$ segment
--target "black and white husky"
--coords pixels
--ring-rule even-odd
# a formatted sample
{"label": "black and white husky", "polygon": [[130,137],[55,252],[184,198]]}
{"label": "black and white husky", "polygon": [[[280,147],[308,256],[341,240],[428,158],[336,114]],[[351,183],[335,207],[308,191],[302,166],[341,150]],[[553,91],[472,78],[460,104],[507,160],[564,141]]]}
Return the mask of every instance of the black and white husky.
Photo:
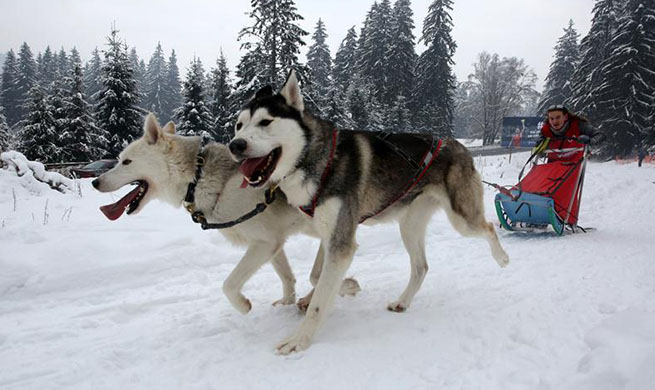
{"label": "black and white husky", "polygon": [[[136,183],[136,187],[116,202],[100,208],[111,221],[119,218],[126,209],[128,215],[138,214],[154,198],[178,207],[184,203],[190,183],[195,183],[194,209],[202,212],[210,224],[231,221],[245,214],[264,199],[264,189],[241,186],[243,178],[225,145],[214,143],[201,147],[201,137],[175,135],[175,126],[171,121],[162,128],[151,113],[145,120],[143,136],[131,143],[121,152],[116,166],[93,181],[93,186],[100,192],[112,192],[124,186]],[[235,309],[244,314],[251,310],[251,302],[242,293],[243,286],[264,263],[271,262],[282,283],[283,297],[273,304],[296,304],[295,279],[283,249],[283,244],[290,235],[301,232],[311,235],[311,225],[285,201],[282,195],[277,200],[255,217],[235,226],[220,231],[231,243],[248,247],[245,254],[223,284],[223,291]],[[347,278],[343,283],[341,294],[353,295],[360,289],[355,279]],[[200,177],[196,177],[198,156],[204,161]],[[314,285],[319,277],[314,270],[311,281]],[[301,300],[299,306],[304,307],[308,298]],[[323,256],[317,256],[317,262],[322,261]]]}
{"label": "black and white husky", "polygon": [[[251,187],[261,187],[266,184],[279,186],[291,205],[312,216],[311,224],[321,239],[324,256],[322,270],[305,316],[298,331],[278,345],[279,353],[286,354],[307,348],[332,303],[356,250],[355,234],[358,224],[364,220],[371,222],[394,218],[399,221],[402,240],[410,256],[411,272],[409,283],[398,299],[388,305],[389,310],[401,312],[407,309],[422,283],[428,267],[425,254],[425,232],[432,215],[438,208],[443,208],[454,228],[463,235],[483,237],[488,241],[493,258],[503,268],[510,260],[499,242],[493,225],[484,219],[482,183],[467,149],[454,139],[443,139],[436,148],[430,148],[429,142],[414,135],[393,135],[392,141],[377,133],[346,131],[339,131],[330,123],[315,117],[306,111],[296,76],[293,70],[279,93],[274,93],[270,86],[261,89],[239,114],[236,125],[236,134],[229,146],[234,159],[241,163],[239,170]],[[423,156],[414,167],[406,154]]]}

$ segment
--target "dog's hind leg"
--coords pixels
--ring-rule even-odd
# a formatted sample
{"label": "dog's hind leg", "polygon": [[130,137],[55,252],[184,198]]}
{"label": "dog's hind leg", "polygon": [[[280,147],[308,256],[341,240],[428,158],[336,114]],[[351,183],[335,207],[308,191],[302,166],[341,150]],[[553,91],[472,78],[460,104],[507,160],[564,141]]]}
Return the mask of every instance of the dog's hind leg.
{"label": "dog's hind leg", "polygon": [[[484,216],[483,191],[481,182],[477,172],[470,177],[468,185],[452,185],[448,187],[448,194],[449,202],[445,202],[444,208],[449,219],[454,228],[463,236],[482,237],[486,239],[491,250],[492,255],[500,267],[506,267],[509,263],[509,257],[502,247],[500,243],[493,224],[487,222]],[[454,174],[455,169],[451,169],[449,176]]]}
{"label": "dog's hind leg", "polygon": [[295,288],[295,284],[296,280],[290,267],[285,253],[282,248],[271,260],[272,266],[282,282],[283,293],[283,297],[272,304],[275,305],[285,305],[294,304],[296,299]]}
{"label": "dog's hind leg", "polygon": [[435,207],[434,200],[430,197],[426,196],[422,196],[413,201],[406,212],[400,219],[400,231],[402,240],[410,258],[411,266],[411,271],[409,283],[398,299],[388,304],[387,309],[396,312],[404,312],[410,305],[413,298],[420,288],[428,269],[428,266],[425,253],[425,236],[427,226],[432,216]]}
{"label": "dog's hind leg", "polygon": [[[224,282],[223,287],[223,291],[231,303],[240,313],[245,314],[251,310],[252,304],[241,292],[243,286],[261,266],[274,257],[281,248],[281,243],[273,243],[260,241],[251,244],[244,255],[235,268]],[[284,256],[283,260],[286,260],[286,256]]]}
{"label": "dog's hind leg", "polygon": [[[315,288],[318,282],[321,272],[323,266],[324,250],[323,244],[321,242],[310,276],[310,282]],[[342,283],[340,288],[339,295],[344,296],[348,295],[355,296],[361,289],[358,282],[353,278],[345,278]],[[297,303],[298,309],[303,312],[306,312],[314,292],[314,287],[306,296],[299,299]]]}

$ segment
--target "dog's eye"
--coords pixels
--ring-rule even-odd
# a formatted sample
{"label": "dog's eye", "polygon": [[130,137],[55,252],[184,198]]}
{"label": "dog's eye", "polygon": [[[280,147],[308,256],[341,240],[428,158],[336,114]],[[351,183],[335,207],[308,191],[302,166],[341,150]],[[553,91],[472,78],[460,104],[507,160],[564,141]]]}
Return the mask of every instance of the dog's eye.
{"label": "dog's eye", "polygon": [[258,124],[258,126],[265,127],[269,125],[272,121],[273,120],[263,119],[265,120],[261,120]]}
{"label": "dog's eye", "polygon": [[133,161],[129,159],[126,159],[122,161],[122,164],[124,165],[128,165]]}
{"label": "dog's eye", "polygon": [[240,130],[241,129],[243,124],[241,123],[237,123],[236,128],[236,130]]}

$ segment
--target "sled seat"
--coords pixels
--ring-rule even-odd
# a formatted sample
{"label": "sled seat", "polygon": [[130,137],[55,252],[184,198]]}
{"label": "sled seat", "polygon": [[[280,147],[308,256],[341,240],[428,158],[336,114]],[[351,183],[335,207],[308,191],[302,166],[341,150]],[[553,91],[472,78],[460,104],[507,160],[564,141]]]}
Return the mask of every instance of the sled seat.
{"label": "sled seat", "polygon": [[[548,225],[552,226],[557,235],[561,235],[564,230],[564,224],[557,215],[555,211],[555,204],[553,199],[548,197],[526,192],[522,192],[518,198],[514,200],[509,196],[502,193],[498,193],[495,198],[495,206],[497,214],[503,228],[512,231],[521,230],[525,227],[544,227]],[[519,196],[519,190],[513,190],[509,192],[515,197]]]}

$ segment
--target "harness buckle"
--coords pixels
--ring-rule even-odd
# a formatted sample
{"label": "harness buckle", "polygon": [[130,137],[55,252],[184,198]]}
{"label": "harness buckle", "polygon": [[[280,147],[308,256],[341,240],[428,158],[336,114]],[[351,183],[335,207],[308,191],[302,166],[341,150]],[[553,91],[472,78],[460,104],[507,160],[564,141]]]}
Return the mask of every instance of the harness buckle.
{"label": "harness buckle", "polygon": [[195,205],[196,204],[192,203],[185,202],[184,206],[189,213],[193,215],[195,211]]}
{"label": "harness buckle", "polygon": [[272,186],[268,188],[265,192],[265,205],[269,205],[274,202],[276,198],[275,193],[276,189],[278,188],[278,184],[273,184]]}
{"label": "harness buckle", "polygon": [[192,219],[195,223],[206,224],[206,219],[203,213],[198,211],[197,212],[193,212],[191,215]]}

